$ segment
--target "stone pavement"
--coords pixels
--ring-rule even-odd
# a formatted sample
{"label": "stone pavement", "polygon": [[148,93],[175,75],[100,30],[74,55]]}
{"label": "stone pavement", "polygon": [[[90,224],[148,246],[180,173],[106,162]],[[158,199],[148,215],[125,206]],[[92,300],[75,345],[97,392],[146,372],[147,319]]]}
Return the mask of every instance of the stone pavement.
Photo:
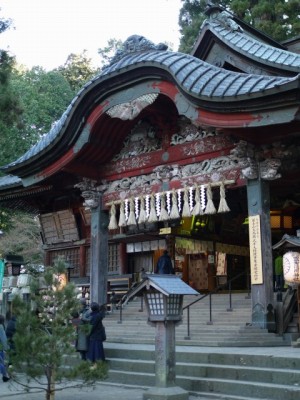
{"label": "stone pavement", "polygon": [[[61,391],[57,391],[55,395],[55,400],[115,400],[119,399],[126,400],[142,400],[144,395],[148,388],[138,387],[134,387],[126,385],[120,385],[106,384],[104,381],[88,387],[78,388],[69,388]],[[4,384],[1,379],[0,386],[0,400],[41,400],[45,399],[45,392],[41,391],[37,389],[33,390],[28,393],[19,385],[10,381]],[[189,395],[189,400],[207,400],[207,398]],[[217,398],[213,398],[217,400]]]}

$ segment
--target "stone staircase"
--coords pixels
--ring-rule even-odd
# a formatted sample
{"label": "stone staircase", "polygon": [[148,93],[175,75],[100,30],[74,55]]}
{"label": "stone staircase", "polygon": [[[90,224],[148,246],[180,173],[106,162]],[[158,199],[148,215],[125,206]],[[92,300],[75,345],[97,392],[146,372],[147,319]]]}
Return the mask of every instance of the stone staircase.
{"label": "stone staircase", "polygon": [[[187,346],[208,346],[212,347],[219,346],[252,347],[265,346],[283,346],[290,345],[290,341],[289,337],[279,336],[264,329],[255,328],[248,323],[251,321],[251,298],[245,293],[233,293],[230,300],[229,294],[222,293],[212,295],[212,311],[211,316],[209,310],[209,296],[193,305],[190,310],[190,330],[188,333],[187,324],[187,310],[183,311],[183,323],[176,327],[176,344]],[[155,328],[147,324],[147,313],[145,307],[141,307],[141,298],[135,298],[124,307],[121,318],[119,310],[114,310],[108,314],[104,321],[106,328],[108,342],[123,343],[150,344],[154,344]],[[184,306],[195,300],[195,296],[184,296]]]}
{"label": "stone staircase", "polygon": [[[298,400],[300,396],[300,354],[293,352],[295,349],[283,347],[274,352],[274,348],[257,348],[253,349],[237,348],[230,349],[226,348],[212,348],[176,346],[176,384],[201,399],[230,400]],[[155,374],[154,345],[122,344],[106,343],[106,354],[109,365],[109,371],[108,382],[124,385],[139,386],[147,388],[155,385]]]}
{"label": "stone staircase", "polygon": [[[212,296],[212,315],[209,311],[209,298],[206,298],[194,305],[190,312],[191,325],[189,338],[187,338],[186,311],[183,316],[183,323],[176,327],[176,384],[197,398],[207,400],[300,400],[300,351],[292,347],[286,338],[271,334],[265,330],[257,329],[248,324],[251,319],[251,299],[244,293],[233,293],[230,302],[228,293],[221,293]],[[108,384],[148,388],[155,386],[155,348],[154,344],[155,328],[147,324],[147,313],[145,308],[141,306],[141,298],[134,298],[122,311],[122,321],[120,321],[120,310],[115,310],[107,315],[104,321],[107,333],[107,340],[104,345],[106,357],[109,364]],[[195,297],[186,296],[184,300],[185,306],[196,298]]]}
{"label": "stone staircase", "polygon": [[[231,299],[227,293],[220,293],[212,296],[212,313],[209,312],[209,296],[193,306],[190,311],[190,331],[188,336],[186,320],[188,315],[185,309],[183,316],[183,323],[176,327],[176,384],[200,399],[225,400],[295,400],[300,398],[300,351],[292,347],[288,336],[280,336],[251,326],[251,300],[246,293],[233,293]],[[105,352],[109,365],[108,383],[120,385],[140,386],[146,388],[153,387],[155,383],[155,348],[154,344],[155,328],[147,324],[147,313],[145,307],[141,307],[141,298],[135,298],[122,309],[122,316],[120,320],[120,310],[115,310],[107,315],[104,321],[107,333],[107,340],[105,344]],[[184,306],[195,300],[194,296],[184,296]]]}

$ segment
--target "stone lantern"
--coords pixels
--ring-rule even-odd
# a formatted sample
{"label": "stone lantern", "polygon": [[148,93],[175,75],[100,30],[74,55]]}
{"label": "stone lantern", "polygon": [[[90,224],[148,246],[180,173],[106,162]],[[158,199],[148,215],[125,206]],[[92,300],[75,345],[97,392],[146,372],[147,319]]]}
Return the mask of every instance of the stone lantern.
{"label": "stone lantern", "polygon": [[300,253],[295,251],[289,251],[284,254],[283,259],[283,264],[284,278],[286,282],[293,284],[299,285],[300,283]]}
{"label": "stone lantern", "polygon": [[178,277],[174,275],[147,275],[147,277],[139,284],[131,295],[133,296],[139,293],[144,295],[145,304],[148,314],[148,323],[156,328],[155,339],[155,375],[156,385],[144,393],[143,400],[165,400],[169,399],[184,400],[188,399],[190,393],[175,385],[176,375],[175,369],[176,365],[175,354],[175,326],[182,322],[183,298],[184,295],[198,295],[199,293],[185,283]]}
{"label": "stone lantern", "polygon": [[284,248],[285,252],[283,256],[283,266],[284,280],[293,286],[299,286],[300,282],[300,238],[297,231],[297,236],[288,235],[288,234],[283,235],[282,239],[277,243],[273,245],[273,249]]}

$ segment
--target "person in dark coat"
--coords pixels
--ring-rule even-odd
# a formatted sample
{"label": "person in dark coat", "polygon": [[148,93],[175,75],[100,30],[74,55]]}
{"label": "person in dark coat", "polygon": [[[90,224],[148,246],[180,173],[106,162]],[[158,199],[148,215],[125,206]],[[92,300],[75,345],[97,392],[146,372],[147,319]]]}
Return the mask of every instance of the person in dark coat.
{"label": "person in dark coat", "polygon": [[[16,320],[17,320],[15,315],[13,315],[9,318],[8,319],[7,317],[8,321],[6,328],[6,334],[10,348],[10,350],[14,352],[15,350],[14,339],[14,335],[16,331]],[[9,316],[8,314],[7,316]]]}
{"label": "person in dark coat", "polygon": [[0,314],[0,373],[2,374],[2,378],[3,382],[7,382],[10,378],[7,372],[5,361],[5,352],[9,350],[9,347],[5,331],[4,320],[4,316]]}
{"label": "person in dark coat", "polygon": [[95,363],[98,361],[105,361],[105,356],[104,352],[103,341],[106,340],[105,331],[102,321],[105,316],[105,312],[102,306],[101,308],[98,303],[93,302],[91,305],[90,322],[91,326],[91,330],[89,336],[87,356],[87,360],[92,361],[90,362]]}
{"label": "person in dark coat", "polygon": [[167,250],[164,250],[163,254],[158,260],[156,267],[155,273],[160,274],[174,274],[174,270],[172,262]]}

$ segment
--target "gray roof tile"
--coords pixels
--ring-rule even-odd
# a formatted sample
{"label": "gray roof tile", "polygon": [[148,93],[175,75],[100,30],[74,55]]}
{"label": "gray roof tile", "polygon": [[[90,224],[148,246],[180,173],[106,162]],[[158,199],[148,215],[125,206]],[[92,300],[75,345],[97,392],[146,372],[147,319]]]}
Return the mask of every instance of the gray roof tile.
{"label": "gray roof tile", "polygon": [[4,189],[5,188],[11,187],[17,185],[21,183],[21,178],[18,177],[13,175],[5,175],[7,176],[0,177],[0,187]]}
{"label": "gray roof tile", "polygon": [[207,19],[202,26],[208,28],[225,43],[236,51],[243,53],[248,56],[250,54],[252,58],[262,62],[267,62],[278,68],[282,68],[284,66],[286,69],[300,73],[300,55],[281,49],[273,47],[256,39],[245,32],[241,30],[232,31],[230,27],[226,27],[216,19]]}
{"label": "gray roof tile", "polygon": [[[165,51],[152,51],[154,50],[140,53],[127,55],[116,63],[110,66],[84,86],[73,100],[58,122],[52,128],[41,140],[17,160],[2,168],[4,170],[19,165],[36,156],[42,151],[56,142],[63,131],[68,119],[74,111],[80,100],[88,91],[91,85],[100,85],[117,75],[128,71],[145,67],[156,67],[167,71],[176,81],[181,88],[194,96],[195,100],[200,99],[208,101],[233,101],[242,100],[250,96],[259,96],[268,89],[273,89],[298,78],[276,77],[254,75],[232,72],[211,65],[192,56],[181,53]],[[269,45],[264,48],[264,57],[270,57],[274,52]],[[276,51],[276,55],[275,59],[278,59],[278,51]],[[246,39],[239,34],[245,43]],[[214,24],[217,29],[218,25]]]}

